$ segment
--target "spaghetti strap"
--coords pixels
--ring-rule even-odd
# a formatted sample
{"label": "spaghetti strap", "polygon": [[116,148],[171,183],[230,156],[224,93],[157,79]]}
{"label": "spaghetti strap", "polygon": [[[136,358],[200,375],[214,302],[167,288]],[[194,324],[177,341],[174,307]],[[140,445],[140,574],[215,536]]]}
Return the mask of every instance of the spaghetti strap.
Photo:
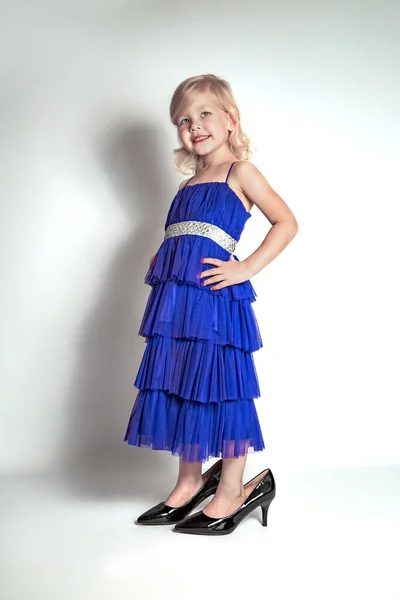
{"label": "spaghetti strap", "polygon": [[189,183],[195,176],[194,174],[185,184],[183,187],[186,187]]}
{"label": "spaghetti strap", "polygon": [[228,172],[225,182],[226,183],[227,183],[229,175],[233,166],[236,162],[241,162],[239,161],[234,161],[231,165]]}

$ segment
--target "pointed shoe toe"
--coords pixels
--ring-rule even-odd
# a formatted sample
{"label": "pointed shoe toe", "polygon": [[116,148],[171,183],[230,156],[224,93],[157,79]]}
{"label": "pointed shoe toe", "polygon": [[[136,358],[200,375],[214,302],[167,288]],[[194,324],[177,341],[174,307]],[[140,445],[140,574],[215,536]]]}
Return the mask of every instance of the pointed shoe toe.
{"label": "pointed shoe toe", "polygon": [[142,514],[137,519],[135,523],[139,525],[170,525],[180,522],[187,517],[194,508],[204,500],[215,493],[221,476],[222,466],[222,459],[218,461],[203,474],[205,481],[202,487],[183,505],[176,507],[172,507],[163,502],[159,503]]}
{"label": "pointed shoe toe", "polygon": [[136,524],[145,525],[157,525],[175,523],[174,517],[177,514],[173,514],[177,509],[173,507],[170,507],[163,502],[160,503],[151,508],[139,516],[136,521]]}
{"label": "pointed shoe toe", "polygon": [[199,511],[194,513],[175,525],[172,531],[183,533],[193,533],[202,534],[206,535],[210,533],[207,528],[211,527],[215,523],[216,519],[205,515],[203,511]]}
{"label": "pointed shoe toe", "polygon": [[173,530],[174,532],[204,535],[225,535],[234,531],[241,521],[257,507],[261,507],[262,515],[262,525],[267,527],[267,516],[269,507],[276,494],[276,489],[275,480],[270,469],[265,470],[244,485],[251,490],[243,504],[228,516],[220,518],[207,516],[203,511],[199,511],[188,517],[181,522],[176,524]]}

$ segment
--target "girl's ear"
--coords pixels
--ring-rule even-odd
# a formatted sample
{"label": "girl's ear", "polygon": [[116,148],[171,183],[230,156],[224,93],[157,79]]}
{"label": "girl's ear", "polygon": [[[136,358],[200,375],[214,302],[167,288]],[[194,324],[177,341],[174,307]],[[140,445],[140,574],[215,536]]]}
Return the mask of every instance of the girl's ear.
{"label": "girl's ear", "polygon": [[236,121],[235,121],[234,117],[231,116],[233,115],[229,115],[228,120],[228,129],[229,131],[233,131],[236,125]]}

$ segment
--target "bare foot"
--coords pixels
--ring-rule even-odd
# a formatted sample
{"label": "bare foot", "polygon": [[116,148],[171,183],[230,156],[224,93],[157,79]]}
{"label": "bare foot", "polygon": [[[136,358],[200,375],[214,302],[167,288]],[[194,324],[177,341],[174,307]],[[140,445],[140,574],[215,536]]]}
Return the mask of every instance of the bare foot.
{"label": "bare foot", "polygon": [[239,508],[245,501],[247,497],[246,493],[243,490],[242,494],[231,496],[220,494],[220,496],[215,495],[209,504],[203,509],[203,513],[208,516],[214,518],[222,518],[227,516]]}
{"label": "bare foot", "polygon": [[181,506],[191,499],[193,495],[195,495],[203,485],[205,480],[201,476],[199,480],[189,480],[183,481],[177,484],[174,489],[168,497],[164,502],[169,506],[173,507],[177,507]]}
{"label": "bare foot", "polygon": [[223,518],[229,515],[238,509],[245,501],[261,479],[265,472],[262,472],[259,477],[255,478],[242,487],[240,494],[232,494],[232,491],[225,490],[220,486],[217,490],[215,495],[208,505],[201,511],[206,515],[213,518]]}

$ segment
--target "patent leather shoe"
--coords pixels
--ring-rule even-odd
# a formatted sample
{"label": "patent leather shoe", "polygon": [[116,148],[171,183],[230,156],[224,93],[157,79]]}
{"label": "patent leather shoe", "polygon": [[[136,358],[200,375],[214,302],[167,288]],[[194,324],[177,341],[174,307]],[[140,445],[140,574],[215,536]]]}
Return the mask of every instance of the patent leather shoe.
{"label": "patent leather shoe", "polygon": [[174,526],[173,531],[182,533],[206,535],[225,535],[234,531],[241,521],[257,507],[261,507],[262,515],[262,525],[267,527],[267,516],[269,507],[276,494],[276,487],[274,477],[270,469],[266,469],[244,485],[245,488],[255,486],[240,507],[226,517],[219,518],[207,516],[203,511],[199,511],[188,517]]}
{"label": "patent leather shoe", "polygon": [[215,493],[221,476],[222,466],[222,458],[213,465],[202,475],[204,482],[203,486],[183,505],[176,507],[172,507],[162,502],[151,508],[137,518],[136,524],[145,525],[167,525],[177,523],[181,521],[198,505],[204,500]]}

